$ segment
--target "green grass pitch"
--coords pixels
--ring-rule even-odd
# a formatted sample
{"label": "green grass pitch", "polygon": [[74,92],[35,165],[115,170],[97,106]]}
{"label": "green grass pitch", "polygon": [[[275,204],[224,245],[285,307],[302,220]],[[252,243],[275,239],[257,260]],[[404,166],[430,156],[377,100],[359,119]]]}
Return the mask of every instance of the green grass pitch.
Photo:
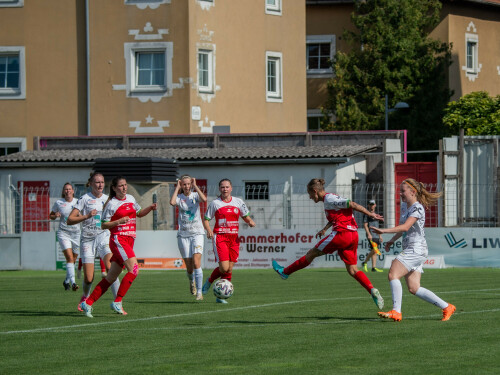
{"label": "green grass pitch", "polygon": [[[283,282],[272,270],[236,270],[232,273],[235,293],[227,305],[216,304],[211,292],[198,304],[190,293],[185,271],[141,271],[123,303],[128,316],[119,316],[110,310],[111,290],[94,304],[94,319],[87,318],[76,309],[81,292],[64,291],[62,285],[64,272],[18,271],[0,272],[0,374],[12,374],[297,374],[500,374],[500,269],[460,269],[426,270],[422,278],[422,285],[457,306],[457,313],[447,322],[441,322],[441,310],[404,291],[403,302],[403,320],[399,323],[378,319],[376,307],[368,293],[342,269],[308,269],[299,271]],[[383,274],[369,272],[369,277],[385,298],[387,311],[393,307],[386,269]]]}

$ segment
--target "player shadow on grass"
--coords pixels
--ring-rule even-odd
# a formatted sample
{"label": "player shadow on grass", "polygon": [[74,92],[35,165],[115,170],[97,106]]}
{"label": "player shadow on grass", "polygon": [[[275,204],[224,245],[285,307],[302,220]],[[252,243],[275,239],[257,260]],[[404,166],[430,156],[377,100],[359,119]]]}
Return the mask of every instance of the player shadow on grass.
{"label": "player shadow on grass", "polygon": [[2,311],[1,310],[0,315],[23,316],[51,316],[56,317],[60,316],[63,317],[79,316],[83,315],[79,312],[57,311],[44,311],[36,310],[38,311],[28,310],[18,310],[16,311]]}
{"label": "player shadow on grass", "polygon": [[161,300],[155,301],[149,300],[145,300],[143,301],[135,301],[132,303],[143,304],[192,304],[197,301],[185,301],[165,300]]}
{"label": "player shadow on grass", "polygon": [[303,317],[289,317],[289,319],[307,319],[307,323],[315,320],[324,321],[330,320],[343,321],[382,321],[381,319],[376,316],[376,313],[375,316],[365,317],[355,317],[349,316],[351,317],[335,316],[325,316]]}

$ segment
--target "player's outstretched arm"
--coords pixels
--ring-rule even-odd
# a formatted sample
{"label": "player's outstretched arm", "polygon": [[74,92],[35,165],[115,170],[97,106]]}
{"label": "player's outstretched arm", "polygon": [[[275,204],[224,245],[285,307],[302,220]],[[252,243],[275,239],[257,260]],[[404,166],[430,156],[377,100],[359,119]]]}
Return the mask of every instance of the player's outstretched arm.
{"label": "player's outstretched arm", "polygon": [[155,203],[149,206],[144,209],[142,209],[137,213],[137,217],[141,218],[145,216],[151,212],[152,211],[157,209],[157,203]]}
{"label": "player's outstretched arm", "polygon": [[243,217],[243,220],[251,227],[255,227],[256,225],[252,218],[251,219],[250,215],[246,215],[248,216]]}

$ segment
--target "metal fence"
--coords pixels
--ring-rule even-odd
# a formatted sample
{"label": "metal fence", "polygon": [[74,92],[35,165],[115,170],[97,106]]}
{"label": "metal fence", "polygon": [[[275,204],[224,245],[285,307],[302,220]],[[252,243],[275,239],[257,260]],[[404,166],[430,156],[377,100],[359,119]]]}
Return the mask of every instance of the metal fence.
{"label": "metal fence", "polygon": [[[244,199],[259,229],[320,229],[326,222],[322,203],[316,204],[309,198],[305,186],[286,182],[279,185],[271,185],[233,186],[233,195]],[[438,204],[426,212],[426,227],[499,227],[499,189],[497,185],[472,185],[460,186],[449,184],[444,186],[432,185],[425,186],[430,191],[440,191],[444,193]],[[60,196],[61,188],[23,187],[16,188],[12,186],[8,189],[0,191],[0,234],[15,234],[24,231],[57,231],[58,222],[49,220],[49,213],[54,203]],[[377,212],[390,219],[386,226],[394,226],[399,217],[399,186],[379,184],[363,184],[329,186],[327,190],[348,198],[366,207],[369,200],[374,199],[377,204]],[[138,230],[175,230],[175,208],[169,204],[171,194],[174,188],[174,184],[162,184],[145,189],[129,184],[129,191],[143,207],[156,201],[159,209],[145,219],[138,221]],[[217,185],[206,187],[206,192],[209,202],[216,198],[219,193]],[[362,227],[362,214],[355,212],[355,218],[359,226]],[[80,187],[79,195],[86,192]],[[245,228],[246,224],[242,222],[241,227]]]}

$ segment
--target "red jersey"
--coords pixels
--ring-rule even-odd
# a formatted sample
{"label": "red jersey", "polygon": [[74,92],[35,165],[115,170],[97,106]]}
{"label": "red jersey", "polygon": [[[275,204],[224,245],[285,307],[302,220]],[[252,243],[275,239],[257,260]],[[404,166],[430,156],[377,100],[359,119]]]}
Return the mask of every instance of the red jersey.
{"label": "red jersey", "polygon": [[106,205],[103,212],[102,221],[108,222],[117,220],[127,216],[131,219],[125,224],[116,226],[110,229],[111,235],[118,235],[129,236],[135,238],[136,236],[136,215],[140,210],[141,208],[133,196],[127,194],[123,200],[120,200],[114,196]]}
{"label": "red jersey", "polygon": [[245,203],[240,199],[232,196],[230,202],[224,202],[220,197],[211,202],[206,212],[205,217],[206,220],[216,219],[213,232],[218,234],[223,233],[228,233],[237,234],[239,227],[239,218],[248,216],[250,213]]}
{"label": "red jersey", "polygon": [[337,232],[346,231],[356,231],[358,227],[354,218],[352,208],[349,207],[349,200],[341,197],[335,194],[327,193],[323,198],[325,213],[326,217],[329,222],[333,223],[332,230]]}

